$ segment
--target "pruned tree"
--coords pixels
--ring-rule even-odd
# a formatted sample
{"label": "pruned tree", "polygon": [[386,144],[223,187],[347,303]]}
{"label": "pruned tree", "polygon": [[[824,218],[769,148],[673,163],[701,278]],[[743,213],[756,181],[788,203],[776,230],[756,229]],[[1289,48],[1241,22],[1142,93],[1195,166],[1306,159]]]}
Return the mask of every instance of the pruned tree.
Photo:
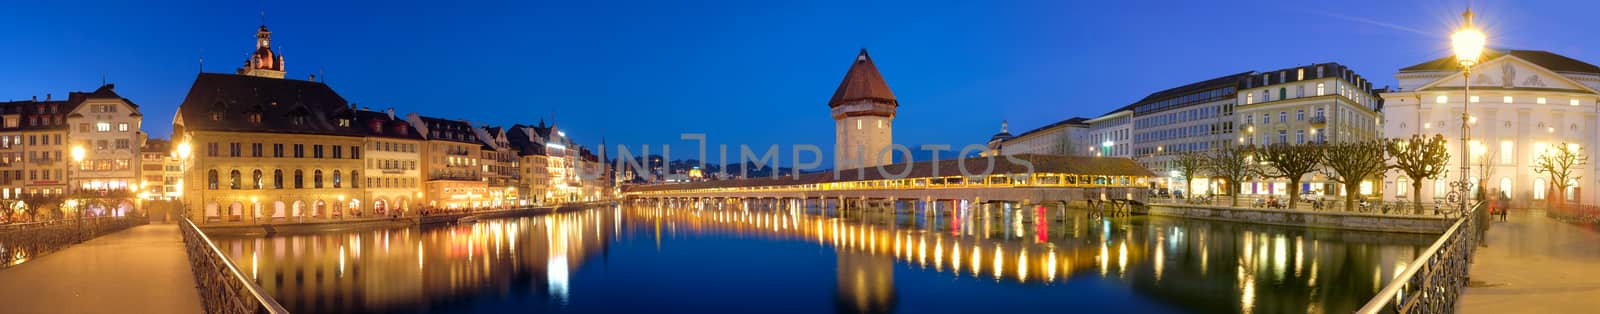
{"label": "pruned tree", "polygon": [[1588,156],[1582,154],[1582,147],[1575,148],[1568,144],[1563,143],[1545,152],[1535,152],[1540,154],[1535,161],[1535,172],[1548,175],[1552,186],[1556,188],[1557,200],[1565,200],[1566,189],[1572,185],[1571,183],[1581,179],[1581,175],[1574,172],[1574,168],[1588,164]]}
{"label": "pruned tree", "polygon": [[1185,197],[1191,197],[1195,194],[1191,185],[1196,176],[1206,168],[1207,161],[1205,156],[1199,152],[1190,151],[1181,153],[1175,156],[1172,162],[1176,171],[1184,178],[1183,185],[1185,193]]}
{"label": "pruned tree", "polygon": [[1327,146],[1324,154],[1323,163],[1332,172],[1327,176],[1343,185],[1346,197],[1345,210],[1352,211],[1360,195],[1359,186],[1362,181],[1373,176],[1381,173],[1389,168],[1387,161],[1386,146],[1381,140],[1338,143]]}
{"label": "pruned tree", "polygon": [[1394,168],[1411,180],[1410,185],[1413,197],[1414,209],[1419,213],[1422,209],[1421,192],[1423,185],[1423,180],[1438,180],[1447,171],[1450,155],[1446,147],[1446,139],[1441,135],[1436,134],[1431,137],[1420,135],[1412,135],[1409,140],[1398,138],[1387,140],[1386,151],[1394,160]]}
{"label": "pruned tree", "polygon": [[1231,196],[1231,206],[1238,206],[1241,183],[1257,173],[1257,167],[1251,156],[1253,150],[1248,147],[1236,145],[1225,144],[1219,148],[1212,151],[1206,159],[1206,170],[1223,180],[1226,187]]}
{"label": "pruned tree", "polygon": [[1295,208],[1300,194],[1300,183],[1305,175],[1315,172],[1321,164],[1322,157],[1324,153],[1323,146],[1312,144],[1291,145],[1282,143],[1273,145],[1269,145],[1257,150],[1256,155],[1263,164],[1261,173],[1263,177],[1288,179],[1289,208]]}
{"label": "pruned tree", "polygon": [[19,198],[23,204],[23,208],[29,216],[30,221],[38,221],[37,217],[44,209],[53,209],[56,214],[46,218],[57,219],[62,218],[60,214],[66,198],[60,194],[28,193],[30,194],[21,194]]}

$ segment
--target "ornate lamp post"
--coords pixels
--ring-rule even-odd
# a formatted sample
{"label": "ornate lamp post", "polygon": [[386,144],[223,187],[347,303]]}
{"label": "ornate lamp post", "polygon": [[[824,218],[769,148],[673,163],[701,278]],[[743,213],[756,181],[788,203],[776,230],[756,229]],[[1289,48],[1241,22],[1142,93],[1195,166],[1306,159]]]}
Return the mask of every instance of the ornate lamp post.
{"label": "ornate lamp post", "polygon": [[1451,36],[1453,51],[1458,63],[1463,67],[1464,91],[1461,133],[1461,176],[1456,188],[1460,196],[1459,203],[1461,213],[1465,213],[1467,209],[1467,199],[1473,183],[1469,180],[1470,162],[1470,149],[1469,145],[1470,119],[1467,109],[1471,102],[1470,93],[1470,79],[1471,69],[1479,60],[1486,44],[1486,35],[1475,28],[1472,23],[1473,14],[1469,8],[1463,15],[1465,24]]}
{"label": "ornate lamp post", "polygon": [[84,205],[76,201],[76,188],[73,182],[73,167],[81,167],[81,163],[87,153],[82,146],[74,146],[70,148],[70,154],[74,164],[68,166],[67,186],[66,195],[69,199],[70,206],[78,213],[78,230],[77,235],[81,238],[77,241],[81,242],[84,240],[82,230],[85,216],[84,209]]}

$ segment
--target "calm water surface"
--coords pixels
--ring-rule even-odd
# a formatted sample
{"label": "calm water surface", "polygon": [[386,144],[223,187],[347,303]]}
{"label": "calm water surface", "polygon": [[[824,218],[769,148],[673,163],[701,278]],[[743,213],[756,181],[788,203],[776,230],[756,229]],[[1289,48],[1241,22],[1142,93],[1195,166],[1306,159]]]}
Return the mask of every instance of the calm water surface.
{"label": "calm water surface", "polygon": [[530,217],[486,220],[461,225],[247,238],[217,238],[218,245],[288,309],[297,313],[424,313],[575,312],[629,313],[674,312],[849,313],[1104,312],[1233,312],[1256,313],[1307,312],[1347,313],[1360,307],[1423,249],[1433,237],[1299,229],[1257,225],[1145,217],[1094,219],[1080,211],[941,203],[902,205],[898,215],[884,209],[869,212],[735,203],[718,206],[626,206]]}

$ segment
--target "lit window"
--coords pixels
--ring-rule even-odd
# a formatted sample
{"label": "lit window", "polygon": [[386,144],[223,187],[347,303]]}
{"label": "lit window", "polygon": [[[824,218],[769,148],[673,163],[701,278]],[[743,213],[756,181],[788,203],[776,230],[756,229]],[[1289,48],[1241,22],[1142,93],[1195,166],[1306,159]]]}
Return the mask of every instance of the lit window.
{"label": "lit window", "polygon": [[1410,187],[1407,183],[1407,180],[1403,178],[1397,179],[1396,186],[1396,195],[1399,197],[1405,197],[1407,194]]}
{"label": "lit window", "polygon": [[1500,151],[1499,153],[1502,164],[1509,164],[1513,161],[1514,147],[1514,142],[1510,141],[1502,141]]}
{"label": "lit window", "polygon": [[1533,144],[1533,149],[1531,154],[1532,158],[1531,162],[1536,164],[1541,156],[1545,154],[1548,149],[1548,145],[1542,142],[1537,142]]}
{"label": "lit window", "polygon": [[1545,187],[1546,183],[1543,178],[1536,178],[1533,185],[1533,198],[1536,200],[1543,200],[1546,198],[1546,194]]}
{"label": "lit window", "polygon": [[1436,104],[1444,104],[1448,102],[1448,96],[1442,95],[1436,97]]}
{"label": "lit window", "polygon": [[1581,102],[1580,101],[1579,99],[1574,99],[1576,98],[1572,99],[1569,102],[1571,106],[1579,106]]}
{"label": "lit window", "polygon": [[129,129],[129,124],[127,123],[119,123],[118,126],[118,131],[121,132],[127,132]]}
{"label": "lit window", "polygon": [[1508,104],[1513,102],[1513,97],[1511,96],[1504,96],[1503,98],[1503,102]]}
{"label": "lit window", "polygon": [[857,125],[856,125],[858,130],[863,128],[863,125],[862,120],[857,120]]}
{"label": "lit window", "polygon": [[111,128],[110,123],[106,122],[100,122],[96,123],[96,130],[100,132],[109,132]]}
{"label": "lit window", "polygon": [[1536,99],[1536,103],[1539,104],[1546,104],[1547,102],[1545,97],[1539,97],[1537,98]]}
{"label": "lit window", "polygon": [[1316,96],[1323,96],[1325,93],[1325,83],[1317,83],[1316,88]]}
{"label": "lit window", "polygon": [[1253,104],[1254,100],[1254,93],[1248,93],[1247,95],[1246,104]]}
{"label": "lit window", "polygon": [[884,127],[883,125],[883,121],[881,120],[877,120],[877,128],[881,128],[880,129]]}
{"label": "lit window", "polygon": [[1475,103],[1481,102],[1480,101],[1480,97],[1478,96],[1471,96],[1470,98],[1470,102]]}

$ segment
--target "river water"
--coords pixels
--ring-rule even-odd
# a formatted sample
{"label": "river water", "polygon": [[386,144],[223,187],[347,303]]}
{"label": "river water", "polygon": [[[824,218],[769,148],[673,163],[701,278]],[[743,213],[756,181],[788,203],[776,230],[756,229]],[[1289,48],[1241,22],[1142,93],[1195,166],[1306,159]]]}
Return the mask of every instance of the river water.
{"label": "river water", "polygon": [[518,218],[488,219],[466,224],[214,240],[239,266],[287,308],[296,313],[494,313],[517,312],[628,313],[687,312],[756,313],[1018,313],[1079,311],[1127,313],[1203,312],[1212,313],[1347,313],[1360,307],[1422,251],[1435,236],[1368,233],[1150,217],[1094,218],[1084,211],[935,202],[903,205],[899,210],[854,210],[745,203],[679,206],[620,206]]}

